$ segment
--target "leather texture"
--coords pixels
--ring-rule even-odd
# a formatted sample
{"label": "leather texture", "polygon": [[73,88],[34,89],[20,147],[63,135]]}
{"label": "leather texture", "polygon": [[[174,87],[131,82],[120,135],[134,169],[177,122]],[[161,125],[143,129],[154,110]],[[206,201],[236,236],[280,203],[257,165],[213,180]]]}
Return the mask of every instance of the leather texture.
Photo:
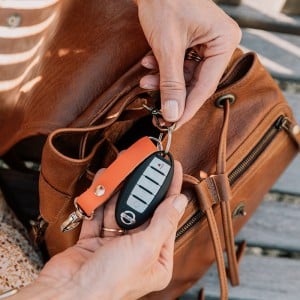
{"label": "leather texture", "polygon": [[[74,209],[73,200],[89,187],[94,175],[98,169],[109,166],[116,158],[118,154],[143,136],[158,136],[159,131],[152,123],[151,113],[142,105],[159,106],[159,91],[145,91],[138,87],[139,80],[147,71],[140,66],[139,59],[150,50],[138,24],[136,7],[129,1],[117,0],[87,1],[74,0],[63,7],[58,6],[60,17],[53,39],[45,48],[45,55],[36,71],[27,76],[32,79],[38,75],[42,78],[29,92],[19,94],[13,101],[5,101],[5,109],[0,109],[0,118],[6,125],[5,130],[0,130],[0,154],[7,154],[18,149],[24,149],[24,141],[35,137],[48,136],[43,148],[39,186],[41,216],[46,223],[44,236],[49,254],[53,255],[74,244],[78,238],[79,228],[62,234],[60,226]],[[173,133],[170,153],[183,164],[184,178],[183,192],[189,197],[189,204],[180,222],[175,245],[174,268],[171,282],[165,290],[147,295],[143,299],[175,299],[194,284],[207,270],[213,262],[217,261],[219,273],[221,299],[228,299],[228,293],[225,262],[228,261],[228,277],[233,285],[239,284],[238,263],[240,255],[236,256],[234,245],[234,237],[251,216],[272,185],[299,151],[300,136],[291,110],[278,87],[253,52],[245,54],[237,50],[227,68],[217,90],[206,102],[191,120]],[[234,104],[224,100],[220,108],[216,104],[221,97],[225,99],[234,98]],[[240,206],[247,212],[246,216],[240,213]],[[223,255],[223,249],[227,254],[227,261]],[[193,219],[197,220],[189,227]]]}
{"label": "leather texture", "polygon": [[[0,45],[2,52],[13,54],[29,50],[38,45],[41,38],[47,41],[38,49],[41,58],[39,63],[35,65],[21,83],[10,90],[3,91],[0,95],[1,99],[1,109],[0,120],[1,124],[7,124],[5,130],[0,130],[0,155],[5,153],[14,145],[25,138],[41,134],[48,134],[57,128],[69,126],[81,126],[81,118],[85,120],[92,117],[94,112],[103,108],[118,91],[110,90],[111,94],[107,95],[107,100],[100,103],[96,101],[98,96],[103,94],[114,82],[150,50],[138,22],[137,9],[133,1],[116,0],[112,1],[106,0],[96,1],[67,0],[65,1],[58,1],[49,7],[33,10],[3,9],[2,16],[18,13],[23,17],[23,27],[30,25],[26,20],[32,20],[31,25],[36,25],[54,16],[55,20],[43,31],[16,39],[0,39]],[[35,80],[39,79],[29,91],[23,92],[23,86]],[[8,70],[2,70],[3,78],[8,79],[11,66],[7,66]],[[17,73],[21,76],[26,67],[19,63]],[[32,64],[33,60],[26,61],[26,66]],[[52,105],[40,105],[43,101]]]}

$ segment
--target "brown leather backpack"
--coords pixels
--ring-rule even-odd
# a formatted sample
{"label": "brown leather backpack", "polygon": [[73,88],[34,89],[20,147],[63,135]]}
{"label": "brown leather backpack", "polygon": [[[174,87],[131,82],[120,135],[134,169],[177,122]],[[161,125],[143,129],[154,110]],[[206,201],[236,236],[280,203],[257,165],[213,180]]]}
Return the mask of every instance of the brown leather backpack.
{"label": "brown leather backpack", "polygon": [[[119,152],[144,135],[158,136],[159,132],[151,123],[152,115],[144,106],[159,106],[159,93],[155,91],[146,92],[138,87],[139,80],[146,71],[139,65],[139,60],[149,49],[139,27],[135,7],[128,1],[94,1],[86,2],[74,1],[62,18],[54,39],[49,45],[48,51],[51,55],[44,58],[40,70],[42,79],[28,94],[19,96],[15,107],[5,117],[6,130],[0,130],[2,143],[0,153],[17,150],[28,137],[49,135],[45,144],[41,143],[43,150],[39,186],[41,219],[34,225],[37,238],[44,237],[49,254],[53,255],[76,242],[80,228],[63,234],[60,229],[62,223],[74,209],[73,200],[88,187],[96,171],[111,164]],[[183,192],[189,197],[189,204],[178,228],[175,245],[173,278],[165,290],[147,295],[144,299],[175,299],[198,280],[215,260],[218,266],[222,300],[228,296],[223,250],[227,251],[228,275],[233,285],[237,285],[239,281],[234,236],[252,215],[265,194],[300,149],[300,133],[290,108],[273,80],[261,64],[254,53],[243,54],[237,49],[216,91],[190,121],[174,132],[170,152],[182,163],[185,174]],[[61,48],[68,49],[71,54],[60,57],[56,55]]]}

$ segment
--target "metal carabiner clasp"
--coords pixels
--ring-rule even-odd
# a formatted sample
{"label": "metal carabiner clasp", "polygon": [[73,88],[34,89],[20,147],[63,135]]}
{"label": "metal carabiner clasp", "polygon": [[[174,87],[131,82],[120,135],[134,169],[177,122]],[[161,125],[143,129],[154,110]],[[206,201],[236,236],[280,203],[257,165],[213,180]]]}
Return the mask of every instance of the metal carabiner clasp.
{"label": "metal carabiner clasp", "polygon": [[169,127],[171,126],[171,127],[175,124],[173,124],[169,126],[165,124],[167,123],[163,118],[162,113],[160,109],[150,107],[144,104],[143,103],[143,107],[149,111],[151,111],[150,112],[154,118],[155,126],[162,132],[167,132]]}
{"label": "metal carabiner clasp", "polygon": [[[171,124],[173,125],[167,127],[167,139],[166,145],[164,151],[164,152],[166,155],[169,151],[171,146],[172,136],[173,132],[176,127],[176,123]],[[159,139],[161,142],[164,137],[166,133],[166,132],[161,132],[158,139]]]}
{"label": "metal carabiner clasp", "polygon": [[93,213],[91,216],[87,216],[83,210],[81,209],[77,203],[77,198],[75,198],[74,202],[75,210],[69,216],[61,225],[61,227],[60,227],[62,232],[66,232],[72,230],[78,226],[82,221],[83,219],[87,220],[91,220],[93,217]]}
{"label": "metal carabiner clasp", "polygon": [[158,109],[150,107],[144,104],[143,103],[143,107],[149,111],[150,111],[152,115],[154,118],[156,127],[157,127],[161,132],[158,139],[160,146],[162,143],[162,141],[166,133],[167,135],[167,141],[165,149],[162,151],[166,154],[168,153],[171,145],[172,138],[172,134],[176,127],[176,123],[172,123],[170,126],[166,125],[166,121],[163,119],[162,112]]}

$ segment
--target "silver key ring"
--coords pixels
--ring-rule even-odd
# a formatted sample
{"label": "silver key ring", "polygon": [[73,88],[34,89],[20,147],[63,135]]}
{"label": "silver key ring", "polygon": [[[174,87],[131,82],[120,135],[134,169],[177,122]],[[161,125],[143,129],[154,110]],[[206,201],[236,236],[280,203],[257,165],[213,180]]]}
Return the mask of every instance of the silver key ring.
{"label": "silver key ring", "polygon": [[[166,146],[164,150],[164,153],[167,154],[169,152],[171,144],[172,139],[172,135],[174,128],[175,130],[176,124],[175,122],[173,125],[167,128],[167,141]],[[159,139],[161,142],[162,144],[162,140],[165,134],[165,132],[162,132],[161,134],[160,132]]]}

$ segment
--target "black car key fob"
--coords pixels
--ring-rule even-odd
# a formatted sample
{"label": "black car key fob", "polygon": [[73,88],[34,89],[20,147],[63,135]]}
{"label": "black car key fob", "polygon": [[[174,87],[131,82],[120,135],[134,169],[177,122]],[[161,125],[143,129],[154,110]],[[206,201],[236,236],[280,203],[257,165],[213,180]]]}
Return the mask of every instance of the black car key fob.
{"label": "black car key fob", "polygon": [[160,202],[164,199],[172,180],[174,172],[174,163],[171,154],[163,151],[157,151],[144,160],[130,175],[127,179],[121,191],[116,205],[115,216],[117,224],[123,229],[129,230],[138,227],[147,221],[153,214]]}

